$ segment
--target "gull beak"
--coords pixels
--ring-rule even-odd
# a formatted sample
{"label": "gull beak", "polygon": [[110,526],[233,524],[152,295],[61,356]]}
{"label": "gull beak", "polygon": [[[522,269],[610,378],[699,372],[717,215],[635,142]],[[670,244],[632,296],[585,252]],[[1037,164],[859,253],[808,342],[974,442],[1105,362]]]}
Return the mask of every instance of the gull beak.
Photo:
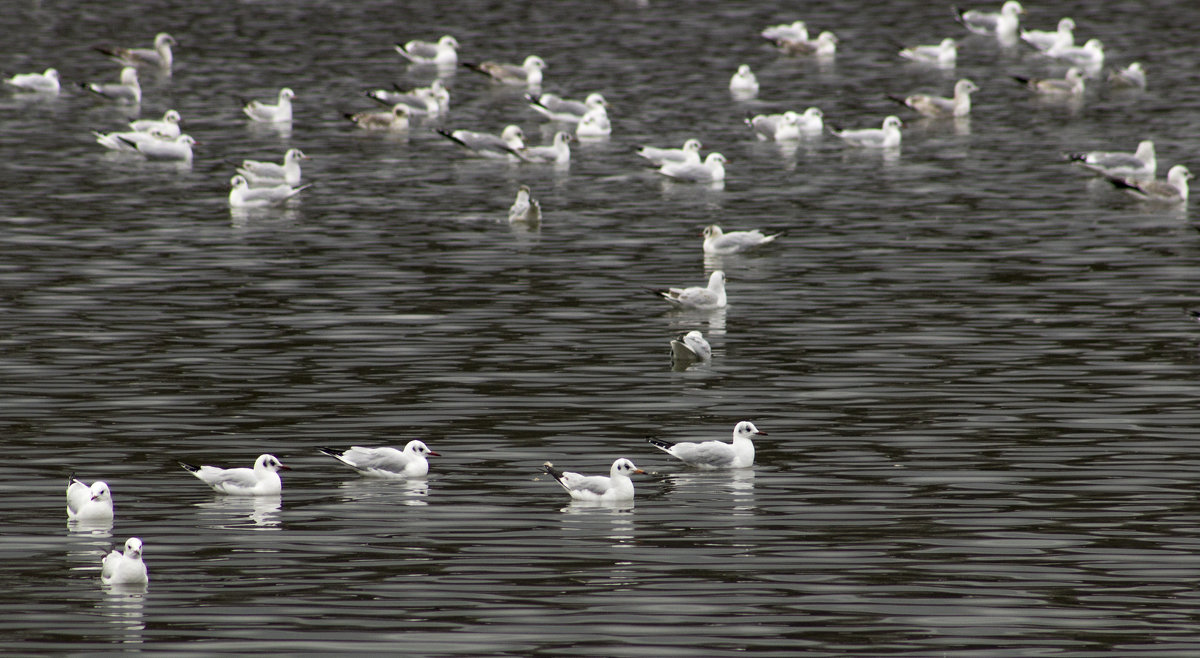
{"label": "gull beak", "polygon": [[427,454],[430,456],[441,456],[440,453],[430,450]]}
{"label": "gull beak", "polygon": [[764,431],[758,430],[755,433],[755,434],[760,435],[768,435],[768,433]]}
{"label": "gull beak", "polygon": [[632,472],[635,474],[645,474],[645,471],[641,469],[636,469]]}
{"label": "gull beak", "polygon": [[292,468],[288,466],[281,464],[280,463],[279,470],[292,470]]}

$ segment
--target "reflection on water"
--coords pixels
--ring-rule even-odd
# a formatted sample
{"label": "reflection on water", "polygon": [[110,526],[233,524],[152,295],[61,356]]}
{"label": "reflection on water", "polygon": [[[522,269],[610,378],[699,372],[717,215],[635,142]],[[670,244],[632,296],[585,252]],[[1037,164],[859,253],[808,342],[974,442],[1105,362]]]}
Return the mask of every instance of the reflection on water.
{"label": "reflection on water", "polygon": [[[281,496],[239,496],[226,495],[215,497],[212,501],[196,503],[195,507],[199,509],[198,519],[204,526],[221,529],[251,528],[261,530],[277,530],[280,523]],[[247,519],[252,525],[246,524]]]}
{"label": "reflection on water", "polygon": [[143,644],[143,633],[145,626],[143,615],[144,600],[148,586],[145,582],[140,584],[102,585],[103,598],[97,606],[100,615],[110,622],[111,628],[109,635],[117,645]]}

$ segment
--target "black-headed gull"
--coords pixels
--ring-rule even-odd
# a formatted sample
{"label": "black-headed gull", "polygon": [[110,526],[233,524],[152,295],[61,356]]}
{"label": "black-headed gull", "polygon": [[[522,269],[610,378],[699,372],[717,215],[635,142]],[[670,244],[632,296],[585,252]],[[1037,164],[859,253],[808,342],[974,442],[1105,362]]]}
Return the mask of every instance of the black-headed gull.
{"label": "black-headed gull", "polygon": [[707,361],[711,359],[711,347],[700,331],[694,330],[678,336],[670,342],[672,353],[672,361],[678,363],[686,363],[696,361]]}
{"label": "black-headed gull", "polygon": [[934,65],[944,68],[953,68],[956,63],[958,43],[954,38],[944,38],[936,45],[919,45],[904,48],[898,52],[900,57],[915,62]]}
{"label": "black-headed gull", "polygon": [[768,433],[758,430],[751,421],[741,421],[734,426],[732,444],[716,440],[701,442],[686,442],[672,443],[652,438],[648,442],[667,453],[679,459],[687,465],[705,469],[744,468],[754,465],[755,451],[752,437],[756,435],[764,435]]}
{"label": "black-headed gull", "polygon": [[543,70],[548,68],[543,59],[535,55],[530,55],[519,65],[487,61],[476,63],[466,63],[462,64],[469,69],[485,75],[502,84],[517,85],[523,84],[533,88],[541,85],[543,78]]}
{"label": "black-headed gull", "polygon": [[226,469],[208,465],[198,466],[183,462],[179,462],[181,466],[211,487],[215,492],[234,495],[277,495],[281,493],[282,485],[278,470],[291,470],[271,454],[261,454],[255,462],[253,468],[236,468]]}
{"label": "black-headed gull", "polygon": [[171,70],[173,62],[172,46],[177,45],[175,39],[169,34],[164,32],[156,35],[153,48],[128,48],[108,46],[96,46],[94,49],[127,66],[148,66],[157,67],[167,72]]}
{"label": "black-headed gull", "polygon": [[721,153],[709,153],[703,162],[681,162],[665,161],[657,171],[662,174],[673,179],[694,182],[723,182],[726,173],[723,165],[728,161]]}
{"label": "black-headed gull", "polygon": [[97,143],[111,150],[128,153],[138,153],[137,144],[143,141],[160,141],[168,138],[164,135],[152,132],[127,131],[123,132],[101,133],[93,131]]}
{"label": "black-headed gull", "polygon": [[421,440],[410,440],[402,451],[391,447],[372,448],[357,446],[342,450],[325,447],[319,448],[320,452],[334,458],[363,475],[386,478],[399,478],[422,477],[428,474],[429,466],[426,456],[441,456],[436,452],[432,451]]}
{"label": "black-headed gull", "polygon": [[801,136],[801,125],[802,119],[801,115],[793,111],[787,111],[780,114],[761,114],[746,118],[745,122],[755,133],[758,139],[779,141],[798,140]]}
{"label": "black-headed gull", "polygon": [[1061,47],[1056,46],[1046,51],[1046,54],[1057,59],[1061,59],[1092,72],[1097,72],[1102,68],[1105,57],[1104,46],[1100,40],[1094,38],[1089,40],[1081,46],[1072,45]]}
{"label": "black-headed gull", "polygon": [[398,104],[408,105],[410,116],[437,116],[441,114],[441,105],[437,97],[430,88],[418,88],[408,91],[377,89],[364,93],[367,97],[390,108]]}
{"label": "black-headed gull", "polygon": [[703,232],[703,252],[710,255],[728,255],[751,249],[771,243],[782,234],[778,233],[768,235],[764,234],[758,229],[724,232],[719,225],[714,224],[706,227]]}
{"label": "black-headed gull", "polygon": [[577,138],[585,139],[590,138],[601,138],[610,135],[612,131],[611,122],[604,107],[598,107],[589,110],[580,120],[576,127],[575,134]]}
{"label": "black-headed gull", "polygon": [[745,99],[752,98],[758,94],[760,87],[758,80],[748,64],[741,64],[730,80],[729,87],[732,94],[739,99]]}
{"label": "black-headed gull", "polygon": [[776,40],[776,46],[784,53],[790,55],[813,55],[819,57],[831,57],[836,54],[836,50],[839,39],[831,32],[825,31],[820,33],[815,40],[793,40],[785,38]]}
{"label": "black-headed gull", "polygon": [[136,68],[129,66],[122,69],[120,73],[120,83],[79,83],[82,88],[102,97],[119,103],[135,105],[140,104],[142,96]]}
{"label": "black-headed gull", "polygon": [[107,585],[133,585],[144,584],[148,582],[148,576],[146,566],[142,559],[143,545],[142,541],[136,537],[130,537],[125,543],[123,553],[115,549],[103,558],[101,570],[101,581]]}
{"label": "black-headed gull", "polygon": [[1011,40],[1016,36],[1020,20],[1019,16],[1026,13],[1021,4],[1015,0],[1009,0],[1001,6],[1000,12],[994,12],[974,9],[965,11],[955,7],[954,9],[957,20],[961,23],[970,31],[977,34],[991,34],[1005,40]]}
{"label": "black-headed gull", "polygon": [[1066,157],[1069,161],[1076,163],[1095,173],[1108,178],[1151,180],[1156,176],[1156,154],[1154,142],[1150,140],[1144,140],[1139,143],[1135,152],[1116,152],[1100,151],[1067,153]]}
{"label": "black-headed gull", "polygon": [[113,503],[109,486],[103,481],[95,481],[90,486],[83,482],[72,477],[66,492],[68,519],[75,521],[98,522],[112,521],[114,515]]}
{"label": "black-headed gull", "polygon": [[285,152],[282,165],[273,162],[245,159],[236,170],[253,186],[273,186],[284,184],[294,186],[299,184],[302,178],[301,161],[311,159],[298,148],[291,148]]}
{"label": "black-headed gull", "polygon": [[464,130],[456,130],[452,132],[438,129],[437,133],[477,155],[492,158],[500,158],[519,159],[518,151],[525,147],[524,140],[524,134],[520,127],[515,125],[507,125],[500,135]]}
{"label": "black-headed gull", "polygon": [[1129,88],[1146,89],[1146,77],[1144,69],[1141,63],[1137,62],[1133,62],[1123,69],[1111,69],[1107,77],[1107,81],[1109,85],[1115,88]]}
{"label": "black-headed gull", "polygon": [[175,109],[168,109],[161,119],[142,119],[129,122],[129,127],[136,132],[151,133],[170,138],[178,137],[181,133],[180,123],[182,118]]}
{"label": "black-headed gull", "polygon": [[636,154],[656,166],[662,166],[666,161],[679,162],[689,162],[700,163],[699,151],[703,148],[701,141],[694,138],[687,139],[681,148],[664,148],[649,146],[642,146]]}
{"label": "black-headed gull", "polygon": [[355,113],[345,113],[344,117],[361,129],[372,131],[381,131],[402,132],[408,130],[410,123],[409,117],[411,111],[409,106],[403,103],[396,103],[389,111],[366,111]]}
{"label": "black-headed gull", "polygon": [[900,146],[902,137],[901,132],[902,122],[898,117],[891,115],[884,119],[881,128],[851,129],[840,129],[836,127],[831,128],[831,132],[849,145],[866,148],[895,148]]}
{"label": "black-headed gull", "polygon": [[971,109],[971,94],[979,89],[970,79],[962,79],[955,83],[954,96],[950,98],[923,94],[914,94],[906,97],[888,96],[893,100],[914,110],[924,116],[933,118],[964,117],[969,116]]}
{"label": "black-headed gull", "polygon": [[1054,97],[1081,96],[1085,90],[1085,81],[1082,71],[1077,67],[1071,67],[1067,70],[1064,78],[1031,78],[1019,76],[1010,76],[1015,80],[1035,92],[1043,96]]}
{"label": "black-headed gull", "polygon": [[1188,181],[1195,176],[1183,165],[1175,165],[1168,172],[1166,180],[1142,180],[1109,178],[1111,182],[1119,188],[1124,189],[1134,197],[1144,201],[1163,204],[1179,204],[1186,203],[1189,195],[1189,186]]}
{"label": "black-headed gull", "polygon": [[48,68],[42,73],[33,73],[17,74],[3,81],[23,92],[42,94],[58,94],[60,90],[60,77],[58,71],[53,68]]}
{"label": "black-headed gull", "polygon": [[569,143],[573,138],[569,133],[560,130],[554,136],[551,145],[527,147],[516,151],[523,161],[534,163],[552,163],[564,166],[570,162],[571,154]]}
{"label": "black-headed gull", "polygon": [[244,175],[238,174],[230,179],[231,189],[228,198],[230,208],[261,208],[281,204],[296,196],[304,190],[310,188],[311,184],[295,187],[285,183],[267,186],[251,187]]}
{"label": "black-headed gull", "polygon": [[723,308],[727,305],[727,297],[725,289],[726,276],[722,270],[717,270],[711,273],[707,287],[670,288],[663,290],[651,289],[655,294],[660,296],[674,307],[683,309],[708,310]]}
{"label": "black-headed gull", "polygon": [[460,46],[456,39],[449,35],[444,35],[436,42],[429,42],[417,40],[411,40],[404,44],[396,43],[395,48],[399,54],[415,64],[434,64],[440,66],[454,66],[458,60],[457,50]]}
{"label": "black-headed gull", "polygon": [[531,108],[551,120],[568,123],[577,123],[591,110],[597,108],[607,108],[608,104],[603,95],[597,92],[592,92],[582,101],[566,99],[552,93],[534,94],[527,94],[526,99],[529,103]]}
{"label": "black-headed gull", "polygon": [[645,473],[628,459],[620,458],[613,462],[609,476],[587,476],[555,468],[552,463],[546,462],[543,466],[545,472],[553,476],[574,500],[606,502],[611,501],[634,499],[634,485],[629,475]]}
{"label": "black-headed gull", "polygon": [[1074,46],[1074,36],[1073,32],[1076,26],[1074,21],[1069,17],[1060,18],[1055,31],[1035,30],[1022,30],[1019,37],[1031,46],[1040,51],[1045,52],[1054,48],[1062,48]]}
{"label": "black-headed gull", "polygon": [[182,134],[174,138],[168,139],[139,139],[134,141],[122,136],[117,137],[149,160],[170,161],[186,163],[191,163],[193,159],[193,146],[197,143],[190,135]]}
{"label": "black-headed gull", "polygon": [[296,97],[292,89],[284,87],[278,93],[276,104],[267,104],[257,100],[244,101],[243,112],[253,121],[268,123],[284,123],[292,121],[292,100]]}
{"label": "black-headed gull", "polygon": [[765,39],[772,41],[784,39],[795,41],[807,41],[809,37],[806,23],[800,19],[789,24],[780,24],[764,28],[760,34]]}
{"label": "black-headed gull", "polygon": [[539,202],[531,196],[530,188],[522,184],[518,189],[516,197],[509,210],[508,217],[509,223],[519,223],[536,224],[540,222],[541,216],[541,211]]}

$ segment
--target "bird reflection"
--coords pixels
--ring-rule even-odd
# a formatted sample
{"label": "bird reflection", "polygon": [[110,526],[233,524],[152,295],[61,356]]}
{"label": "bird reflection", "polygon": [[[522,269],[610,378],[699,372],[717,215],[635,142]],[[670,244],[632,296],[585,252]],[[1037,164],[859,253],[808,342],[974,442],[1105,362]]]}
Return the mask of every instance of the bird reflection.
{"label": "bird reflection", "polygon": [[223,496],[209,502],[196,503],[196,506],[205,512],[202,516],[202,521],[206,521],[209,527],[226,529],[250,527],[245,523],[247,519],[253,523],[254,529],[276,529],[280,522],[281,496]]}
{"label": "bird reflection", "polygon": [[[634,539],[633,513],[634,509],[634,500],[610,501],[589,501],[573,500],[566,506],[561,508],[564,531],[572,530],[582,532],[594,536],[598,535],[621,543],[628,542]],[[604,519],[608,519],[608,525],[599,522]]]}
{"label": "bird reflection", "polygon": [[104,587],[104,599],[97,604],[100,616],[106,618],[111,624],[116,632],[115,640],[122,644],[141,644],[143,640],[142,633],[145,627],[143,616],[143,604],[147,586],[146,582],[137,584],[109,585]]}
{"label": "bird reflection", "polygon": [[344,500],[348,502],[365,503],[383,502],[389,504],[401,504],[411,506],[423,506],[429,504],[425,499],[429,494],[428,481],[424,478],[392,479],[363,478],[345,480],[339,487]]}

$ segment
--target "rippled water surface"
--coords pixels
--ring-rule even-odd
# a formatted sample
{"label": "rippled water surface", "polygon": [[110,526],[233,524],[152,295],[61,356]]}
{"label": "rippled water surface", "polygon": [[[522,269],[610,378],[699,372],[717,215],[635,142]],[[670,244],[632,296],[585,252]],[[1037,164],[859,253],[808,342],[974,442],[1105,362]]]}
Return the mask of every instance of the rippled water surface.
{"label": "rippled water surface", "polygon": [[[90,48],[105,41],[140,45],[162,29],[178,38],[174,76],[145,75],[144,118],[175,107],[201,146],[187,169],[106,155],[89,132],[118,130],[130,114],[69,89],[55,100],[0,96],[0,414],[8,457],[0,467],[0,642],[6,653],[353,651],[440,655],[1178,656],[1200,654],[1200,508],[1197,504],[1200,332],[1185,313],[1197,300],[1200,241],[1187,209],[1144,207],[1062,163],[1066,150],[1132,149],[1139,139],[1156,139],[1161,172],[1200,153],[1194,9],[1184,3],[1029,5],[1028,24],[1045,29],[1070,14],[1080,39],[1100,37],[1114,65],[1142,60],[1151,78],[1148,92],[1116,94],[1097,81],[1079,107],[1034,102],[1009,76],[1062,74],[1062,67],[986,37],[965,37],[956,72],[901,64],[894,45],[967,35],[937,3],[811,3],[806,7],[706,2],[399,3],[352,2],[21,4],[0,14],[8,74],[56,66],[69,81],[116,78],[116,67]],[[610,100],[614,135],[576,146],[569,169],[472,160],[421,123],[404,136],[365,135],[340,115],[369,108],[364,89],[428,84],[438,71],[404,66],[392,42],[455,34],[464,60],[545,58],[547,90],[577,98],[598,89]],[[813,106],[844,126],[875,125],[895,111],[908,121],[900,153],[853,152],[827,134],[789,149],[756,140],[741,122],[746,113]],[[233,160],[276,158],[293,145],[311,155],[304,176],[316,185],[284,209],[232,214],[225,201]],[[537,143],[554,133],[511,91],[464,70],[446,72],[453,108],[441,127],[496,130],[515,122]],[[428,479],[406,482],[364,480],[316,451],[319,446],[400,445],[414,437],[440,452]],[[753,470],[693,472],[644,442],[726,438],[742,418],[764,429]],[[730,158],[724,189],[666,182],[632,156],[638,144],[677,145],[693,135]],[[265,451],[291,465],[282,497],[243,501],[213,494],[175,461],[247,466]],[[620,455],[643,467],[635,506],[572,505],[540,464],[601,473]],[[970,122],[922,122],[884,97],[918,90],[944,93],[963,75],[980,85]],[[835,62],[781,57],[756,36],[763,26],[800,18],[843,39]],[[70,472],[111,484],[118,512],[112,528],[68,528],[62,495]],[[99,558],[130,535],[143,538],[152,581],[146,591],[113,591],[99,585]],[[673,313],[644,288],[701,284],[718,267],[728,273],[729,308],[714,314]],[[776,244],[751,255],[704,260],[699,232],[709,224],[786,231]],[[291,131],[246,124],[237,97],[270,98],[285,84],[298,93]],[[672,370],[668,339],[701,328],[715,347],[712,364]],[[510,228],[505,213],[519,184],[530,185],[546,213],[540,229]],[[763,89],[756,101],[731,100],[727,80],[741,62],[756,69]]]}

